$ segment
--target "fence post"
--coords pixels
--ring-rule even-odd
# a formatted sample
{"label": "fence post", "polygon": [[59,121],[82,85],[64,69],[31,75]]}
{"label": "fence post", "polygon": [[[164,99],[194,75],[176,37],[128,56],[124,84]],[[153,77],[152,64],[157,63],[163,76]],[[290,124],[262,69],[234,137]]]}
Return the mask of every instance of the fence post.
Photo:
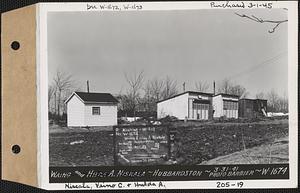
{"label": "fence post", "polygon": [[113,126],[113,154],[114,166],[117,166],[118,164],[118,160],[116,159],[118,159],[116,154],[117,154],[116,146],[117,148],[116,141],[116,130],[117,130],[116,126]]}

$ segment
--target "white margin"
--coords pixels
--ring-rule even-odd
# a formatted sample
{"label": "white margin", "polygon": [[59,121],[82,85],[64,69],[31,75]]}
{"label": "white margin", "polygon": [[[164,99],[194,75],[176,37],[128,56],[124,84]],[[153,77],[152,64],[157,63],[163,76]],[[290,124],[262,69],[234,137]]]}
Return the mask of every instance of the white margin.
{"label": "white margin", "polygon": [[[48,109],[47,101],[48,75],[47,40],[47,12],[62,12],[75,11],[86,12],[86,6],[88,2],[84,3],[39,3],[37,7],[37,70],[38,122],[39,150],[38,154],[39,172],[39,187],[44,189],[53,190],[64,190],[64,184],[54,183],[49,183],[49,146]],[[289,140],[290,180],[222,180],[232,182],[243,181],[245,185],[244,188],[294,188],[298,187],[298,138],[297,140],[298,132],[298,70],[298,35],[298,10],[297,1],[282,1],[278,2],[272,1],[265,1],[273,3],[273,8],[288,8],[288,60],[289,108]],[[134,4],[143,4],[143,11],[150,10],[171,10],[220,9],[210,7],[210,2],[134,2]],[[217,180],[210,181],[163,181],[167,189],[215,189]],[[130,4],[130,2],[114,2],[98,3],[92,2],[89,4],[112,4],[121,6],[123,4]],[[111,184],[110,181],[105,184]],[[85,183],[88,185],[93,183]],[[264,3],[260,1],[259,3]]]}

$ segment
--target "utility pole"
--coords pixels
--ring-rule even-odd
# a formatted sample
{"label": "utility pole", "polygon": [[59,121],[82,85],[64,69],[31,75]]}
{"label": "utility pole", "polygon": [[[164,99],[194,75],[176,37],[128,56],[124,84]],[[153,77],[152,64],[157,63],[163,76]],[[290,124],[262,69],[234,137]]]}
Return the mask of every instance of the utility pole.
{"label": "utility pole", "polygon": [[215,96],[215,81],[213,81],[213,93]]}

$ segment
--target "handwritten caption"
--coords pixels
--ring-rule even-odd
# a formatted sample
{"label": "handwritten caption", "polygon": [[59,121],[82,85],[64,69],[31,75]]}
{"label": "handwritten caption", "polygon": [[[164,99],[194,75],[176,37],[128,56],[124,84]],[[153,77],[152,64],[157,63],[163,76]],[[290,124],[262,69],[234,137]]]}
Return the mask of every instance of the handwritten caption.
{"label": "handwritten caption", "polygon": [[217,182],[216,185],[217,188],[232,188],[230,187],[242,188],[244,186],[244,182],[242,181],[238,181],[240,182]]}
{"label": "handwritten caption", "polygon": [[[261,8],[272,9],[273,7],[273,3],[271,2],[260,2],[242,1],[236,2],[238,1],[213,1],[209,3],[211,8],[221,8],[225,9],[229,8],[237,8],[250,9]],[[143,10],[143,6],[142,4],[134,3],[127,3],[122,4],[112,3],[102,3],[98,4],[94,3],[87,3],[86,6],[86,10],[89,11],[130,11],[130,10],[134,11]]]}
{"label": "handwritten caption", "polygon": [[289,171],[289,166],[271,165],[269,166],[254,167],[248,169],[243,166],[215,166],[211,167],[207,166],[202,168],[178,169],[180,170],[158,168],[139,170],[135,169],[131,170],[130,168],[126,169],[114,169],[112,168],[108,170],[94,169],[81,170],[78,168],[73,171],[69,171],[61,172],[50,168],[50,183],[64,183],[65,189],[121,189],[144,188],[149,188],[162,189],[167,188],[163,181],[169,181],[170,179],[179,181],[194,180],[238,180],[236,181],[217,181],[216,188],[242,188],[246,186],[242,180],[249,179],[288,179]]}
{"label": "handwritten caption", "polygon": [[113,11],[134,10],[142,10],[143,8],[144,7],[140,4],[120,4],[112,4],[114,3],[108,4],[92,4],[88,3],[87,5],[86,3],[86,10],[89,11]]}
{"label": "handwritten caption", "polygon": [[273,7],[273,3],[271,2],[260,2],[262,3],[255,2],[251,2],[245,1],[235,2],[227,1],[225,2],[210,2],[211,9],[212,8],[245,8],[250,9],[261,8],[272,9]]}
{"label": "handwritten caption", "polygon": [[90,190],[95,189],[121,189],[140,188],[160,188],[165,189],[166,187],[164,183],[160,181],[158,182],[126,182],[108,183],[103,182],[89,183],[65,183],[64,186],[65,189],[86,189]]}

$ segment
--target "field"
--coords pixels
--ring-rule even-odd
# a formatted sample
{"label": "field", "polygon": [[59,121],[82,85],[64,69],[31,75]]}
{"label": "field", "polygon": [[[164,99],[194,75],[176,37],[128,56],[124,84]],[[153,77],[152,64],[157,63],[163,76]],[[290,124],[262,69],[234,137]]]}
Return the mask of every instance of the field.
{"label": "field", "polygon": [[268,144],[265,144],[251,148],[236,152],[232,153],[228,155],[218,157],[208,161],[202,162],[201,165],[205,165],[226,164],[243,164],[247,163],[250,164],[263,164],[288,163],[288,139],[289,138],[286,137],[278,139],[272,143]]}
{"label": "field", "polygon": [[[255,122],[247,121],[207,122],[175,122],[171,123],[175,137],[175,144],[172,150],[173,159],[172,163],[181,165],[202,164],[245,164],[268,163],[288,163],[288,119],[273,120],[269,119]],[[62,127],[55,125],[50,125],[50,145],[50,166],[104,166],[113,165],[113,133],[111,127],[92,129],[91,130]]]}
{"label": "field", "polygon": [[85,129],[80,129],[79,131],[73,130],[65,132],[62,131],[50,133],[50,142],[49,146],[50,152],[50,166],[95,166],[99,165],[103,166],[108,165],[113,165],[113,132],[108,130],[100,131],[89,131]]}

